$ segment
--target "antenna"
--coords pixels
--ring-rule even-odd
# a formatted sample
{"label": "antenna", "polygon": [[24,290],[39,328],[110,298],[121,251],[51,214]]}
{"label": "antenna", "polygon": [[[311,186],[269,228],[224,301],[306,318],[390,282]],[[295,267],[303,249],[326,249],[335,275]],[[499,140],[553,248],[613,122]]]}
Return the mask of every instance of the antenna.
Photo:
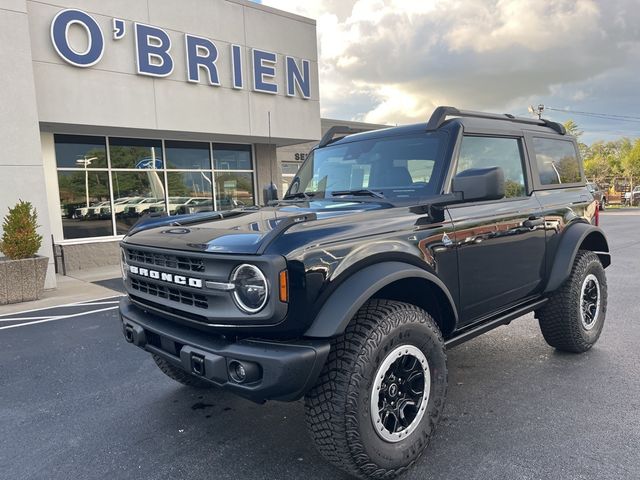
{"label": "antenna", "polygon": [[542,113],[546,107],[542,104],[540,104],[536,107],[532,106],[534,105],[529,105],[528,109],[529,113],[534,114],[532,115],[537,115],[538,119],[541,119]]}
{"label": "antenna", "polygon": [[[268,111],[268,139],[269,151],[271,154],[271,145],[272,141],[271,134],[271,113],[272,112]],[[270,174],[270,187],[274,184],[273,179],[273,162],[270,156],[269,158]]]}

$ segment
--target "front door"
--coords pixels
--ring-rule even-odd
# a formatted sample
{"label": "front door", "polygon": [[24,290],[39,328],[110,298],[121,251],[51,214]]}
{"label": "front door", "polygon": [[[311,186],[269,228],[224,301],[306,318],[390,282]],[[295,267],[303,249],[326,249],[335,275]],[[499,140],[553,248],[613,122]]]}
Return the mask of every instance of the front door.
{"label": "front door", "polygon": [[470,168],[502,167],[505,175],[505,196],[502,200],[453,205],[448,208],[453,222],[455,241],[458,256],[461,326],[474,323],[518,303],[540,291],[545,273],[545,238],[544,223],[540,204],[527,187],[529,174],[525,168],[523,142],[520,137],[464,136],[461,145],[455,174]]}

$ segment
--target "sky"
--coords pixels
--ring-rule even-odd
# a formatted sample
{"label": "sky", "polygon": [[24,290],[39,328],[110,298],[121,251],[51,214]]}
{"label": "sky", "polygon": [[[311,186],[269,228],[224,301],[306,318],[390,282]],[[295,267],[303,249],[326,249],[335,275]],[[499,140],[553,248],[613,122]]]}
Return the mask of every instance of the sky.
{"label": "sky", "polygon": [[[263,4],[316,19],[318,36],[321,113],[323,117],[394,125],[425,121],[437,105],[449,105],[461,108],[529,116],[528,105],[545,105],[544,117],[559,121],[574,120],[584,132],[582,141],[589,144],[599,139],[610,140],[622,136],[639,137],[640,131],[640,0],[260,0]],[[575,113],[584,112],[617,116],[610,119]]]}

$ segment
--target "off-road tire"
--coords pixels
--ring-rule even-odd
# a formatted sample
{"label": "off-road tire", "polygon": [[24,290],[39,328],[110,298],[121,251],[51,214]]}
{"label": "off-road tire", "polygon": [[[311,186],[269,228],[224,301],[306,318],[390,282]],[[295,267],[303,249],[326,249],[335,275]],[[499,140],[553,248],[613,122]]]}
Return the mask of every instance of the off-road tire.
{"label": "off-road tire", "polygon": [[[607,304],[607,288],[605,272],[597,255],[591,251],[579,250],[574,261],[570,276],[558,290],[554,292],[547,303],[538,311],[537,315],[542,333],[547,343],[558,350],[576,353],[582,353],[590,349],[596,342],[600,336],[605,320]],[[585,279],[590,274],[594,274],[599,283],[600,291],[600,310],[593,327],[589,330],[584,327],[581,318],[582,286]]]}
{"label": "off-road tire", "polygon": [[152,357],[156,364],[165,375],[178,382],[184,385],[191,387],[205,389],[215,388],[215,385],[199,378],[187,372],[180,368],[176,367],[157,355],[153,354]]}
{"label": "off-road tire", "polygon": [[[306,424],[317,448],[324,458],[337,467],[357,477],[375,479],[390,479],[402,473],[413,465],[427,447],[444,407],[448,380],[445,348],[441,333],[433,319],[426,311],[407,303],[385,300],[371,300],[358,311],[342,335],[333,340],[328,360],[316,385],[305,397]],[[395,443],[386,442],[376,432],[370,411],[371,394],[377,370],[391,351],[404,345],[413,345],[423,353],[429,365],[431,383],[426,408],[414,431]]]}

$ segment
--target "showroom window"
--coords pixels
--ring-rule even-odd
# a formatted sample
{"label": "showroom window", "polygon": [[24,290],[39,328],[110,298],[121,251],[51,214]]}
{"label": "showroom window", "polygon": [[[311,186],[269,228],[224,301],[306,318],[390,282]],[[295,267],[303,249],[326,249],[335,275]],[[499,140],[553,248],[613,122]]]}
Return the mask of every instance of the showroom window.
{"label": "showroom window", "polygon": [[231,145],[213,143],[213,150],[216,206],[220,210],[226,210],[244,206],[254,205],[253,174],[253,169],[251,151],[251,145]]}
{"label": "showroom window", "polygon": [[167,212],[171,215],[196,213],[215,210],[225,210],[254,204],[254,175],[251,145],[242,145],[150,139],[142,139],[55,134],[54,137],[64,239],[75,239],[123,235],[145,214]]}

